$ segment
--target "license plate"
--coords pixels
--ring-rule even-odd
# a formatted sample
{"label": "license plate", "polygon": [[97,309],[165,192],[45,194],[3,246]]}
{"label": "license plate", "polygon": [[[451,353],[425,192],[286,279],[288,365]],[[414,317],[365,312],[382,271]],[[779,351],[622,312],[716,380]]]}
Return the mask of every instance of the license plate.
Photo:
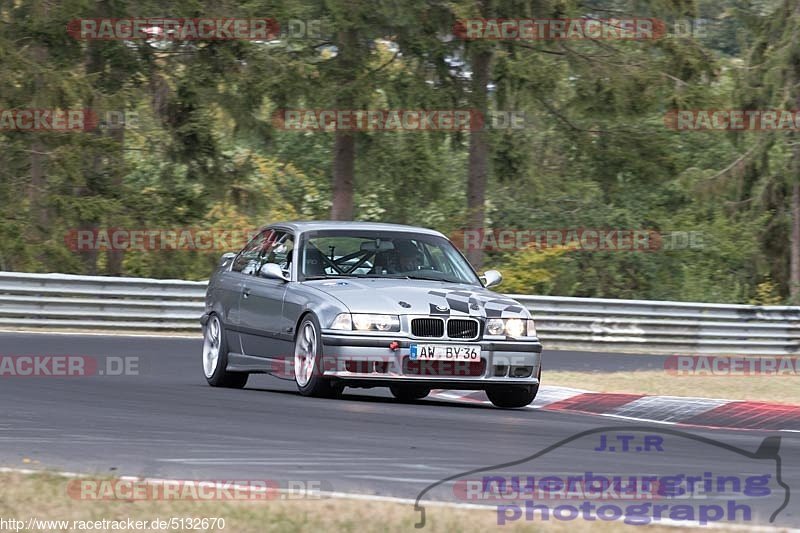
{"label": "license plate", "polygon": [[454,345],[432,344],[411,344],[410,349],[410,360],[433,360],[456,361],[480,361],[481,357],[481,347],[472,345]]}

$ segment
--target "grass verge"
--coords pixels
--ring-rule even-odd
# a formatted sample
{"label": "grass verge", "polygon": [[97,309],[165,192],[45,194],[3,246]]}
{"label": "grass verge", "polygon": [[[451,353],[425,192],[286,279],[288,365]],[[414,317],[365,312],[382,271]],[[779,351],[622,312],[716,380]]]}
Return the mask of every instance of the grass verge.
{"label": "grass verge", "polygon": [[543,371],[543,384],[577,388],[600,392],[626,393],[714,398],[800,404],[800,376],[765,375],[745,376],[681,376],[671,375],[663,371],[648,370],[646,371],[601,372]]}
{"label": "grass verge", "polygon": [[[559,532],[596,531],[609,533],[626,529],[635,532],[634,526],[625,526],[620,522],[583,522],[579,520],[546,523],[521,520],[498,527],[495,511],[462,509],[427,506],[427,523],[424,529],[414,529],[418,516],[413,505],[340,499],[269,500],[256,502],[188,501],[141,501],[110,500],[92,501],[76,499],[68,495],[67,488],[72,479],[52,474],[34,474],[2,473],[0,477],[0,517],[7,521],[11,518],[25,522],[32,517],[41,520],[79,521],[125,521],[129,519],[150,522],[155,519],[168,520],[172,518],[224,518],[226,525],[205,531],[244,533],[319,531],[378,533],[408,531],[432,533],[503,531],[548,531]],[[26,529],[20,531],[87,531],[70,526],[64,527]],[[677,531],[674,527],[653,526],[646,529],[646,533],[664,533]],[[707,528],[691,528],[687,531],[707,531]],[[168,531],[191,531],[186,528],[175,528]],[[167,531],[149,528],[137,531]]]}

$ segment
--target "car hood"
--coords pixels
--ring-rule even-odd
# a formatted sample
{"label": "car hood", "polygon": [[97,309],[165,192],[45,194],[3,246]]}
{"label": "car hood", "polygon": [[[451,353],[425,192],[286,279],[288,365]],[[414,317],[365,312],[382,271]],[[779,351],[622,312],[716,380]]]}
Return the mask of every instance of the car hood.
{"label": "car hood", "polygon": [[498,318],[529,317],[529,312],[517,302],[505,296],[474,285],[422,280],[370,279],[349,279],[340,279],[312,280],[305,283],[334,297],[343,303],[354,313],[404,314],[415,315],[468,315],[478,317]]}

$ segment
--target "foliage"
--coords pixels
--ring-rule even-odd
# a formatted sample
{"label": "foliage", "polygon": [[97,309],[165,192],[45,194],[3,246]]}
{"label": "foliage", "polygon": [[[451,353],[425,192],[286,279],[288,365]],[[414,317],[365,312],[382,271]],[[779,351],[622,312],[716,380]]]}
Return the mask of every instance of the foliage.
{"label": "foliage", "polygon": [[563,257],[569,250],[564,247],[556,247],[544,249],[540,249],[534,246],[530,246],[513,254],[508,255],[504,261],[496,268],[502,272],[504,279],[501,287],[504,292],[515,294],[548,294],[552,292],[556,275],[556,260]]}
{"label": "foliage", "polygon": [[[133,250],[118,254],[71,250],[65,237],[71,230],[113,228],[216,230],[246,232],[277,219],[326,219],[332,204],[334,133],[283,131],[270,120],[274,110],[285,108],[330,108],[346,104],[362,109],[464,109],[473,101],[470,61],[476,50],[492,49],[488,107],[493,113],[514,112],[525,116],[525,129],[490,128],[486,227],[534,230],[588,228],[649,230],[665,234],[690,233],[702,236],[702,245],[635,253],[533,248],[487,254],[486,263],[504,271],[503,291],[583,296],[736,302],[781,303],[789,299],[790,188],[799,177],[796,133],[675,132],[664,127],[664,113],[675,108],[797,108],[800,73],[797,39],[800,16],[790,0],[598,1],[587,4],[572,1],[460,0],[444,3],[352,0],[139,2],[70,0],[58,3],[19,0],[0,4],[0,109],[58,107],[123,111],[137,121],[120,131],[106,125],[85,133],[0,132],[0,270],[47,271],[204,279],[225,250]],[[423,225],[451,234],[468,224],[466,184],[470,146],[469,132],[384,132],[355,133],[354,218]],[[80,17],[128,17],[141,15],[257,17],[322,21],[323,35],[281,38],[270,41],[79,41],[65,34],[66,22]],[[664,19],[669,30],[685,20],[704,28],[695,35],[671,33],[651,41],[519,41],[463,42],[449,35],[456,19],[479,16],[485,8],[495,17],[577,17],[607,13]]]}

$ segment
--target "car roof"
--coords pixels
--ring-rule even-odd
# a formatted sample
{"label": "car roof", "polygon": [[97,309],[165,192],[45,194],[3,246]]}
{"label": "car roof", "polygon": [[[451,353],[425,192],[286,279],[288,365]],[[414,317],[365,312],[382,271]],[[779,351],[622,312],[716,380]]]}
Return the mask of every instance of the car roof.
{"label": "car roof", "polygon": [[407,225],[386,223],[349,221],[288,221],[269,224],[264,228],[282,228],[289,229],[297,233],[324,230],[352,230],[357,231],[362,230],[381,231],[404,232],[431,235],[444,236],[439,232],[431,229]]}

